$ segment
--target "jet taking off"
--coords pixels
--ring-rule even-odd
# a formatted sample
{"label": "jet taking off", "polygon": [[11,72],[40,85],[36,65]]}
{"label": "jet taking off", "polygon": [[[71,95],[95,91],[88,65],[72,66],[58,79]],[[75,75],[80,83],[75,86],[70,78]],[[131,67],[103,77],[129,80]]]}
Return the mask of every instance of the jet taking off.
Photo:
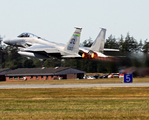
{"label": "jet taking off", "polygon": [[53,56],[59,58],[75,58],[82,57],[77,53],[79,52],[80,36],[82,28],[78,27],[74,27],[76,28],[72,36],[66,45],[59,43],[51,42],[44,39],[42,39],[42,38],[30,33],[23,33],[16,38],[8,40],[4,40],[4,44],[5,42],[6,44],[18,47],[21,50],[18,53],[24,56],[30,57],[34,57],[42,59],[49,58],[51,56]]}
{"label": "jet taking off", "polygon": [[66,45],[58,43],[48,41],[37,36],[33,34],[29,33],[23,33],[16,38],[8,40],[4,40],[4,44],[5,43],[9,45],[17,46],[20,50],[18,53],[24,56],[30,57],[34,57],[42,59],[48,58],[51,56],[53,56],[59,58],[77,58],[92,59],[96,59],[100,60],[111,61],[111,58],[115,58],[114,57],[103,54],[103,51],[120,51],[117,49],[104,49],[106,31],[103,27],[91,47],[79,47],[80,40],[80,36],[82,28],[76,27],[75,27],[76,29],[73,34],[72,36]]}

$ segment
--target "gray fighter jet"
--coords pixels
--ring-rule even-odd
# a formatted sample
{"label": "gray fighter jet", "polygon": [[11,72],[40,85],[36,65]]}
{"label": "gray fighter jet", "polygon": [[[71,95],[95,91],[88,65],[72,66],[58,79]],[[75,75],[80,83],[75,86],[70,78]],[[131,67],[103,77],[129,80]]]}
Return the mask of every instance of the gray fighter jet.
{"label": "gray fighter jet", "polygon": [[111,57],[104,54],[102,53],[105,51],[120,51],[117,49],[104,49],[106,30],[107,29],[101,28],[101,30],[91,47],[79,47],[80,40],[80,36],[82,28],[78,27],[75,27],[76,29],[73,34],[72,36],[66,45],[59,43],[51,42],[44,39],[42,39],[42,38],[30,33],[23,33],[16,38],[7,40],[4,40],[4,44],[5,43],[9,45],[17,46],[20,50],[18,53],[25,56],[31,57],[42,58],[40,59],[48,58],[51,56],[57,57],[60,58],[75,58],[94,59],[101,59],[105,60],[105,58],[107,58]]}
{"label": "gray fighter jet", "polygon": [[42,38],[30,33],[24,33],[20,34],[17,38],[10,39],[8,40],[4,40],[4,44],[5,42],[6,44],[18,47],[19,49],[18,53],[24,56],[30,57],[34,57],[42,59],[49,58],[51,56],[53,56],[59,58],[75,58],[82,57],[77,53],[79,52],[80,36],[82,28],[78,27],[74,27],[76,28],[72,36],[66,45],[60,43],[56,43],[54,42],[48,41]]}

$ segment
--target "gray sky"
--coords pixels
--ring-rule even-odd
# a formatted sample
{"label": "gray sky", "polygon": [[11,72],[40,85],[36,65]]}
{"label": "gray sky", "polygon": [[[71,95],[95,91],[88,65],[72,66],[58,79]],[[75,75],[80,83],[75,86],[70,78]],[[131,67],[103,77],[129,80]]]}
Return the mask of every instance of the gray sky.
{"label": "gray sky", "polygon": [[119,38],[121,34],[125,37],[128,31],[132,36],[139,41],[140,39],[144,40],[149,38],[149,0],[0,0],[0,35],[3,36],[7,39],[12,38],[17,36],[23,32],[29,32],[37,35],[48,40],[62,43],[66,44],[69,39],[74,31],[74,26],[78,26],[83,28],[81,36],[81,43],[86,39],[90,37],[94,40],[99,32],[101,26],[107,29],[106,39],[112,34],[115,38]]}

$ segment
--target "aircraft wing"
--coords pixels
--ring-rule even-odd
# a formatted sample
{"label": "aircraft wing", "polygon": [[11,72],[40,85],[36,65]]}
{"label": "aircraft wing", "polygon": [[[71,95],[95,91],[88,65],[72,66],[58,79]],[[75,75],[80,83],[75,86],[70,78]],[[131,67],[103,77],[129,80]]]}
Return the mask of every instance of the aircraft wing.
{"label": "aircraft wing", "polygon": [[[108,51],[119,52],[119,49],[112,49],[104,48],[103,51]],[[90,47],[79,47],[79,50],[88,51],[90,50]],[[99,51],[98,50],[98,52],[99,52]]]}

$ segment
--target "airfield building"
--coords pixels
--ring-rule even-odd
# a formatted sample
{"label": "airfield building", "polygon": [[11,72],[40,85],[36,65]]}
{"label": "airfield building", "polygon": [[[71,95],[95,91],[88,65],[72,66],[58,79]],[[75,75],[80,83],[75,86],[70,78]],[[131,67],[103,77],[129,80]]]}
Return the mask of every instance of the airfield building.
{"label": "airfield building", "polygon": [[85,72],[80,70],[75,69],[67,67],[58,67],[54,68],[22,68],[16,69],[6,73],[5,76],[6,81],[13,81],[30,80],[47,80],[64,79],[82,79],[84,75]]}
{"label": "airfield building", "polygon": [[0,81],[6,81],[5,74],[10,71],[12,70],[10,69],[6,68],[4,69],[0,69]]}

